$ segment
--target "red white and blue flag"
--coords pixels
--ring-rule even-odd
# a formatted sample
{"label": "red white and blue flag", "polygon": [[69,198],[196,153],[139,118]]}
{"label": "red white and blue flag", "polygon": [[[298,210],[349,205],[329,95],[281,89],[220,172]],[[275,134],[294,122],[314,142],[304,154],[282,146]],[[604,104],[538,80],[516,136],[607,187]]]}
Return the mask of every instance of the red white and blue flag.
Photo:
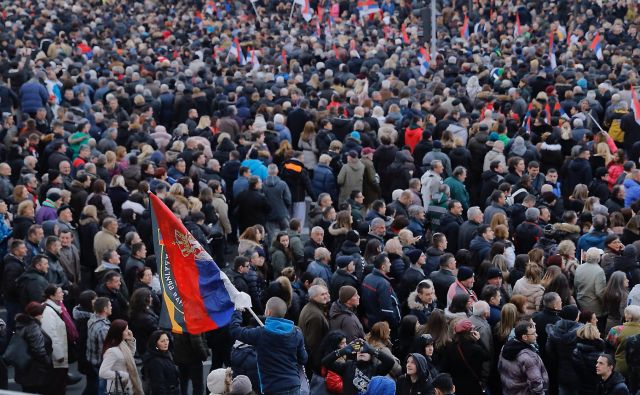
{"label": "red white and blue flag", "polygon": [[640,102],[638,99],[637,95],[633,86],[630,87],[632,94],[632,108],[634,112],[635,120],[640,126]]}
{"label": "red white and blue flag", "polygon": [[163,296],[163,307],[160,318],[160,327],[176,333],[199,334],[222,327],[228,324],[235,308],[246,308],[251,307],[250,297],[236,289],[225,274],[220,270],[209,254],[191,234],[169,208],[156,195],[151,193],[150,197],[154,244],[157,265]]}
{"label": "red white and blue flag", "polygon": [[465,15],[463,24],[461,28],[460,29],[460,35],[462,39],[467,40],[468,40],[470,35],[469,26],[469,19],[467,15]]}
{"label": "red white and blue flag", "polygon": [[425,75],[429,69],[431,60],[430,56],[428,52],[424,47],[421,47],[419,52],[418,57],[420,64],[420,71],[422,75]]}
{"label": "red white and blue flag", "polygon": [[313,13],[313,11],[311,7],[310,8],[309,0],[294,0],[294,5],[298,3],[301,7],[301,12],[304,19],[308,22],[312,19]]}
{"label": "red white and blue flag", "polygon": [[596,56],[599,60],[603,60],[603,55],[601,43],[601,38],[599,32],[596,32],[596,33],[589,47],[592,51],[594,51]]}
{"label": "red white and blue flag", "polygon": [[514,37],[518,37],[518,36],[522,35],[522,29],[519,14],[520,13],[516,12],[516,21],[514,29],[514,34],[513,32]]}
{"label": "red white and blue flag", "polygon": [[357,2],[357,6],[359,13],[360,17],[362,17],[379,12],[380,10],[378,3],[374,0],[360,0]]}
{"label": "red white and blue flag", "polygon": [[233,56],[237,58],[238,64],[242,65],[246,65],[246,59],[243,54],[241,46],[240,46],[238,38],[236,37],[233,42],[229,50],[228,57]]}
{"label": "red white and blue flag", "polygon": [[401,29],[401,30],[403,41],[405,44],[409,44],[410,42],[409,36],[408,36],[405,24],[402,24]]}

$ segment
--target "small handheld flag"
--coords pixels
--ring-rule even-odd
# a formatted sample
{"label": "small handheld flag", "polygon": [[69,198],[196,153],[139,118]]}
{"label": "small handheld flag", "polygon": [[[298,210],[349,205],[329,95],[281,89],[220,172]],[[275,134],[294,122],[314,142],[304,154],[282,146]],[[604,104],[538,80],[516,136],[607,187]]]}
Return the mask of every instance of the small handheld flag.
{"label": "small handheld flag", "polygon": [[591,49],[590,50],[594,51],[596,56],[599,60],[603,60],[603,55],[601,43],[601,37],[598,31],[596,33],[589,47]]}
{"label": "small handheld flag", "polygon": [[281,56],[282,60],[285,65],[287,64],[287,57],[286,50],[283,48],[281,51]]}
{"label": "small handheld flag", "polygon": [[429,54],[424,47],[421,47],[419,52],[418,57],[420,64],[420,71],[422,75],[425,75],[429,69],[430,65],[431,59]]}
{"label": "small handheld flag", "polygon": [[514,29],[514,34],[513,32],[514,37],[518,37],[518,36],[522,35],[522,30],[519,13],[517,11],[516,13],[516,21]]}
{"label": "small handheld flag", "polygon": [[380,10],[378,3],[374,0],[359,0],[357,3],[357,7],[361,18],[370,14],[373,14],[379,12]]}
{"label": "small handheld flag", "polygon": [[468,40],[470,35],[469,28],[469,20],[468,15],[465,15],[463,24],[461,28],[460,29],[460,35],[462,39],[467,40]]}
{"label": "small handheld flag", "polygon": [[406,30],[406,25],[402,23],[401,30],[403,41],[405,44],[409,44],[410,42],[410,40]]}

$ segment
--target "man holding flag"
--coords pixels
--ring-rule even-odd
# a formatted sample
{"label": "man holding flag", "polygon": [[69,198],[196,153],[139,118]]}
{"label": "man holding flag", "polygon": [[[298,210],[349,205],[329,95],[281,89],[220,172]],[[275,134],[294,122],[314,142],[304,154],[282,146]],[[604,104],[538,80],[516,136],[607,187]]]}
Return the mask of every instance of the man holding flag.
{"label": "man holding flag", "polygon": [[228,326],[232,338],[256,347],[261,392],[266,395],[275,394],[282,395],[299,394],[301,386],[299,368],[306,363],[307,357],[302,334],[290,320],[284,319],[287,309],[286,303],[278,297],[269,298],[265,308],[266,322],[262,328],[241,328],[242,314],[239,310],[249,309],[252,314],[250,295],[237,290],[197,240],[190,234],[182,223],[156,195],[150,193],[154,244],[164,303],[160,319],[160,327],[169,329],[175,333],[198,334]]}
{"label": "man holding flag", "polygon": [[250,328],[241,328],[242,314],[238,310],[234,313],[229,329],[232,338],[254,346],[257,354],[257,365],[260,382],[261,392],[266,395],[299,395],[301,383],[299,369],[306,364],[308,356],[304,344],[304,339],[301,331],[289,320],[284,318],[287,311],[287,304],[278,297],[272,297],[266,302],[265,313],[266,319],[264,327]]}

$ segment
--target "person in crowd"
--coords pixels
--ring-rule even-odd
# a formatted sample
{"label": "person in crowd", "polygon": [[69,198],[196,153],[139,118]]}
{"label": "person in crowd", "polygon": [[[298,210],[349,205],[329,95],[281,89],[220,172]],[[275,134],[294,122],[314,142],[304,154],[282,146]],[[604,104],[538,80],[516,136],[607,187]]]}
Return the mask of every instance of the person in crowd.
{"label": "person in crowd", "polygon": [[616,366],[615,359],[609,354],[602,354],[598,359],[596,365],[596,374],[600,377],[600,381],[598,384],[598,394],[619,394],[621,395],[630,394],[629,390],[626,385],[623,377],[619,371],[614,370]]}
{"label": "person in crowd", "polygon": [[545,394],[548,388],[548,375],[545,367],[535,347],[537,334],[535,326],[529,322],[520,322],[514,329],[514,338],[508,341],[503,348],[498,363],[498,367],[500,374],[503,387],[506,393],[514,393],[523,392],[533,394]]}
{"label": "person in crowd", "polygon": [[18,313],[15,318],[16,322],[16,331],[14,336],[19,336],[23,339],[27,346],[27,350],[23,350],[29,355],[29,361],[26,367],[16,368],[15,377],[16,382],[22,386],[22,390],[27,393],[48,393],[54,373],[53,360],[52,361],[53,347],[52,340],[41,326],[45,307],[44,305],[34,301],[29,303],[26,307],[23,313]]}
{"label": "person in crowd", "polygon": [[125,391],[137,395],[143,395],[142,382],[135,363],[134,356],[136,349],[136,341],[126,321],[119,319],[115,319],[111,324],[103,343],[104,355],[99,371],[99,377],[106,380],[106,386],[107,392],[115,391],[116,387],[120,388],[124,385]]}
{"label": "person in crowd", "polygon": [[364,338],[365,334],[362,324],[356,314],[360,301],[360,297],[356,288],[349,285],[344,285],[339,290],[337,300],[333,302],[329,311],[329,322],[331,330],[339,330],[344,334],[348,343],[359,338]]}
{"label": "person in crowd", "polygon": [[150,394],[173,394],[177,395],[179,392],[179,377],[177,367],[173,361],[172,355],[169,349],[170,341],[168,333],[159,330],[152,333],[148,339],[149,343],[143,358],[143,366],[142,370],[145,381],[148,381],[150,389]]}
{"label": "person in crowd", "polygon": [[[306,364],[308,355],[305,349],[303,336],[294,326],[292,321],[283,318],[287,311],[287,303],[278,297],[272,297],[267,302],[265,308],[266,321],[264,327],[254,328],[244,328],[240,326],[241,316],[239,312],[234,313],[230,326],[229,331],[232,338],[254,346],[257,354],[257,361],[260,374],[260,385],[264,392],[273,393],[288,391],[299,391],[300,385],[300,377],[298,373],[299,365]],[[278,344],[277,348],[273,349],[273,344]]]}

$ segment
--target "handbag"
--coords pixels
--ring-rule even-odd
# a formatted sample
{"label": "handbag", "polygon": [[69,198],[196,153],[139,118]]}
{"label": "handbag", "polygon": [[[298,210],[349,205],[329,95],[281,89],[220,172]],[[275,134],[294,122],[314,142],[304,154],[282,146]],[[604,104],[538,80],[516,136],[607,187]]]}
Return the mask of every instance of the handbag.
{"label": "handbag", "polygon": [[478,382],[480,385],[482,389],[482,393],[487,395],[491,395],[485,385],[480,378],[468,363],[461,349],[460,344],[459,342],[457,345],[457,350],[463,362],[467,368]]}
{"label": "handbag", "polygon": [[112,381],[109,389],[106,394],[107,395],[129,395],[129,394],[126,388],[118,371],[116,371],[114,380]]}
{"label": "handbag", "polygon": [[29,353],[29,346],[23,337],[19,333],[14,333],[10,340],[2,357],[6,364],[14,366],[18,370],[25,370],[31,362],[31,356]]}

